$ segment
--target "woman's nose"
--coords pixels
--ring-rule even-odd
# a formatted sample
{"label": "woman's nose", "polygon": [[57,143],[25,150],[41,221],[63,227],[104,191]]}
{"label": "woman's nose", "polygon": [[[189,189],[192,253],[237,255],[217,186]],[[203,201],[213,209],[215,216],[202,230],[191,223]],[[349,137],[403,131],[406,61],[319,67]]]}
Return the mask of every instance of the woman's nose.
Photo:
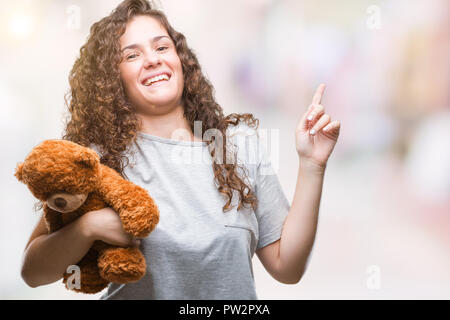
{"label": "woman's nose", "polygon": [[144,61],[144,67],[147,68],[157,65],[159,65],[161,62],[161,58],[159,54],[153,51],[149,51],[145,56]]}

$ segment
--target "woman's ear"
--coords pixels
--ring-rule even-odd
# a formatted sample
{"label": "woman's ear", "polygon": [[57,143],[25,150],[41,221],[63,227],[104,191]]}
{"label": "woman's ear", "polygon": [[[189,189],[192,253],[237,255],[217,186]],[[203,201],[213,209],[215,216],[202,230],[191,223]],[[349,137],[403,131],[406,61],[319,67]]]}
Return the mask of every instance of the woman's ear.
{"label": "woman's ear", "polygon": [[14,174],[19,181],[24,183],[22,175],[23,173],[23,163],[19,163],[16,168],[15,173],[16,174]]}

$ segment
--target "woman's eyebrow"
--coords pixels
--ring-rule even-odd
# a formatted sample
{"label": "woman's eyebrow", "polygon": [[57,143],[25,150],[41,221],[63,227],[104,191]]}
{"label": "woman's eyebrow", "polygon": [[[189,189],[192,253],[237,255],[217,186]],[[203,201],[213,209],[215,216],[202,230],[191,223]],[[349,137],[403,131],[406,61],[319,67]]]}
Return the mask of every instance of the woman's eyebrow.
{"label": "woman's eyebrow", "polygon": [[[139,48],[140,46],[140,44],[131,44],[121,49],[121,52],[125,51],[126,49],[130,49]],[[157,36],[153,37],[150,41],[153,43],[158,41],[163,38],[166,38],[171,39],[168,36],[162,35],[161,36]]]}

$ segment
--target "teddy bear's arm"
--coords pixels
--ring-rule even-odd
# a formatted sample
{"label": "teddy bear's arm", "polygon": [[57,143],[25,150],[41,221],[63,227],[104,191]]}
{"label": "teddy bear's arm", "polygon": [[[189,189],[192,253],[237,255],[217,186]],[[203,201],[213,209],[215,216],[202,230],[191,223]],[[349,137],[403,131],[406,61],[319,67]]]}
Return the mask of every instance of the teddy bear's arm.
{"label": "teddy bear's arm", "polygon": [[48,231],[48,233],[52,233],[59,229],[63,226],[62,221],[61,213],[58,212],[52,209],[45,203],[43,207],[44,213],[44,218]]}
{"label": "teddy bear's arm", "polygon": [[150,232],[154,229],[159,220],[159,211],[154,201],[145,189],[131,182],[124,179],[114,170],[104,165],[101,165],[101,178],[99,179],[98,192],[106,203],[110,205],[120,216],[125,231],[139,238],[148,236]]}

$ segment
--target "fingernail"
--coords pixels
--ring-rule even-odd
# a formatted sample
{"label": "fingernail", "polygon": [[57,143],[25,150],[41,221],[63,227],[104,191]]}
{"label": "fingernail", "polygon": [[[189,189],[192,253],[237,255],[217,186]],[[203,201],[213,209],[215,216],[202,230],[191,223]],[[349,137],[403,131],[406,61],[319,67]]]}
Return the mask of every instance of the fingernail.
{"label": "fingernail", "polygon": [[315,129],[311,129],[310,132],[311,135],[314,135],[316,131]]}

